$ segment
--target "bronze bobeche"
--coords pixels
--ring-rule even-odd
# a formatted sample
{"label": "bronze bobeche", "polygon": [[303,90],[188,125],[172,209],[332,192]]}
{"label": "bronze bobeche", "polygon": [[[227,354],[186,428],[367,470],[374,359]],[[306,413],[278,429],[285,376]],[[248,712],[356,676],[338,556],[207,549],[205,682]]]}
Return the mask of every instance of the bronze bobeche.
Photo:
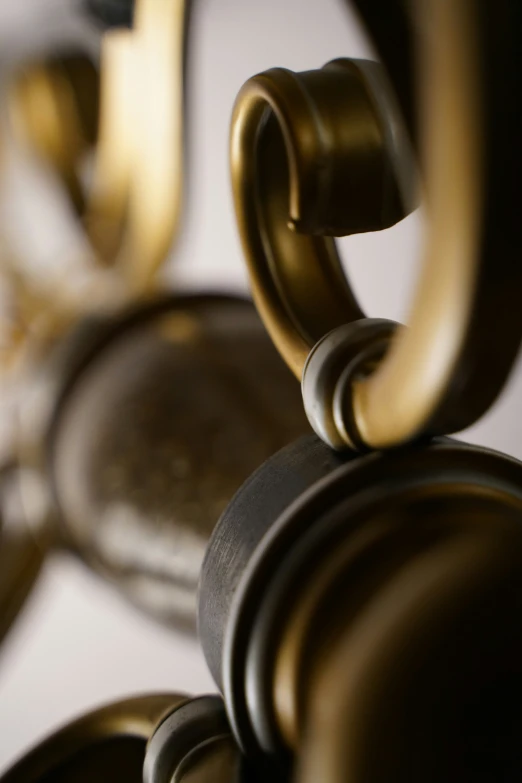
{"label": "bronze bobeche", "polygon": [[[234,205],[255,305],[268,335],[302,388],[302,401],[278,363],[249,303],[235,298],[152,296],[158,269],[176,232],[182,199],[183,75],[188,4],[138,0],[132,30],[108,31],[101,69],[99,136],[81,135],[97,152],[93,191],[87,194],[75,174],[76,154],[56,154],[82,116],[82,89],[66,103],[56,84],[78,85],[78,58],[39,64],[14,83],[10,96],[16,128],[55,166],[84,226],[100,270],[114,270],[112,301],[104,317],[70,308],[27,353],[30,383],[46,387],[39,428],[19,437],[18,452],[3,476],[8,483],[18,471],[35,470],[49,493],[50,530],[147,610],[178,626],[198,614],[200,643],[221,696],[195,698],[164,694],[110,705],[71,724],[29,753],[1,779],[7,783],[52,780],[236,781],[283,780],[365,783],[518,780],[522,771],[519,739],[522,674],[522,465],[510,457],[449,438],[480,418],[500,394],[518,353],[522,334],[519,192],[522,170],[522,19],[520,2],[353,0],[382,58],[380,63],[343,58],[301,74],[275,67],[245,82],[232,113],[230,153]],[[365,316],[343,272],[334,237],[389,228],[417,207],[421,183],[428,216],[423,263],[407,326]],[[165,79],[157,93],[168,101],[172,148],[148,151],[141,139],[117,150],[119,121],[133,109],[118,98],[126,67],[139,50]],[[156,520],[181,565],[175,574],[167,560],[145,576],[170,582],[161,607],[147,600],[132,584]],[[38,135],[31,106],[32,89],[44,89],[56,108],[53,144]],[[13,617],[35,572],[2,590],[0,629]],[[158,171],[158,152],[177,165],[157,186],[173,200],[140,198]],[[253,343],[271,369],[262,395],[249,362]],[[205,461],[201,443],[231,457],[228,473]],[[193,390],[184,398],[177,387],[190,376]],[[153,121],[139,131],[156,138]],[[233,454],[248,455],[235,466]]]}

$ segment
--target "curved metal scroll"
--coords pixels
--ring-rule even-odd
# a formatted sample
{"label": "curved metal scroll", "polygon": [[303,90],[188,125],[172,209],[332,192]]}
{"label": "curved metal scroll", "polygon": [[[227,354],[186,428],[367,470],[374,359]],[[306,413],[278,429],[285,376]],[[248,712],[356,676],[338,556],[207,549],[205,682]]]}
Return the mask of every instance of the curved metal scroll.
{"label": "curved metal scroll", "polygon": [[[501,390],[518,351],[522,333],[522,311],[518,302],[522,279],[517,191],[521,166],[519,144],[522,116],[518,99],[521,78],[515,41],[519,11],[512,2],[491,15],[496,22],[486,22],[487,3],[446,0],[424,4],[416,21],[422,33],[421,79],[423,171],[430,219],[423,266],[409,321],[410,328],[399,332],[383,362],[367,377],[353,380],[349,408],[356,431],[352,440],[376,449],[395,446],[422,435],[455,432],[471,424],[485,412]],[[367,188],[377,194],[369,149],[381,147],[381,166],[386,163],[386,124],[366,110],[362,122],[358,90],[347,84],[334,95],[329,66],[314,75],[272,71],[249,80],[238,95],[232,126],[231,159],[236,210],[256,302],[276,345],[295,373],[300,376],[312,344],[338,325],[361,318],[359,309],[341,274],[330,236],[369,230],[359,215],[353,180],[358,180],[364,200]],[[284,220],[304,236],[281,235]],[[366,101],[379,97],[371,89]]]}
{"label": "curved metal scroll", "polygon": [[[10,113],[18,135],[26,137],[33,148],[53,166],[65,185],[75,210],[84,223],[98,263],[118,267],[132,294],[140,293],[151,286],[158,269],[165,259],[180,221],[183,171],[183,96],[187,17],[190,9],[188,0],[140,0],[136,3],[134,28],[108,30],[101,40],[101,73],[99,79],[89,58],[83,55],[69,54],[27,67],[11,82],[9,95]],[[86,187],[79,174],[83,157],[90,147],[94,152],[92,182]]]}
{"label": "curved metal scroll", "polygon": [[35,747],[0,778],[3,783],[37,783],[44,780],[57,779],[71,780],[78,779],[125,779],[134,780],[141,779],[146,744],[157,727],[168,714],[186,701],[187,696],[166,693],[139,696],[111,704],[89,713],[65,726]]}

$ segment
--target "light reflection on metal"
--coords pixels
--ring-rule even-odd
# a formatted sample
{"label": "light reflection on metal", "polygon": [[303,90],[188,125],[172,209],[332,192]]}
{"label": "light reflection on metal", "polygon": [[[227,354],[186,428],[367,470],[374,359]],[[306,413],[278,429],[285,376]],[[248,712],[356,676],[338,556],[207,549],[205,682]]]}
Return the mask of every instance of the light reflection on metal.
{"label": "light reflection on metal", "polygon": [[[65,186],[92,249],[91,264],[76,297],[60,286],[48,297],[33,289],[33,282],[14,265],[4,262],[4,272],[17,288],[15,296],[33,303],[26,310],[34,333],[42,319],[55,322],[55,329],[64,328],[87,309],[117,305],[134,297],[145,295],[158,286],[158,274],[176,238],[182,206],[183,163],[183,76],[186,23],[186,0],[137,0],[133,30],[109,30],[102,39],[100,84],[90,60],[81,54],[66,55],[27,66],[12,78],[9,88],[9,111],[15,138],[26,142],[58,175]],[[83,170],[87,155],[93,154],[92,177],[86,177]],[[99,120],[95,139],[92,123],[94,114]],[[56,310],[56,319],[49,313]]]}
{"label": "light reflection on metal", "polygon": [[[470,425],[486,411],[501,390],[517,354],[522,334],[522,317],[516,292],[522,285],[522,268],[514,260],[512,247],[498,254],[495,244],[506,240],[495,210],[505,191],[490,161],[499,154],[499,143],[485,147],[485,107],[481,100],[481,65],[478,60],[477,11],[465,0],[419,4],[420,64],[423,152],[422,170],[426,184],[428,227],[422,269],[407,328],[398,330],[383,360],[369,365],[363,353],[354,358],[348,342],[346,363],[339,362],[331,398],[306,400],[304,405],[328,408],[344,448],[389,448],[423,436],[453,433]],[[357,61],[333,61],[319,71],[297,74],[277,68],[251,78],[240,91],[234,110],[231,133],[231,166],[236,212],[257,306],[277,347],[306,390],[307,358],[329,331],[363,317],[339,265],[332,237],[384,227],[368,220],[383,194],[375,175],[376,162],[385,168],[389,155],[384,128],[394,120],[377,111],[374,90]],[[512,291],[499,298],[490,294],[503,279],[510,279]],[[495,324],[495,345],[485,338],[485,323]],[[512,230],[512,204],[505,207],[505,223]],[[485,364],[488,368],[487,382],[481,377]],[[350,70],[359,76],[348,80]]]}
{"label": "light reflection on metal", "polygon": [[139,294],[149,289],[170,248],[179,222],[182,203],[183,157],[183,74],[186,0],[141,0],[136,5],[133,31],[109,31],[103,38],[101,67],[101,100],[98,149],[92,195],[87,212],[87,220],[100,253],[108,262],[118,264],[132,294]]}

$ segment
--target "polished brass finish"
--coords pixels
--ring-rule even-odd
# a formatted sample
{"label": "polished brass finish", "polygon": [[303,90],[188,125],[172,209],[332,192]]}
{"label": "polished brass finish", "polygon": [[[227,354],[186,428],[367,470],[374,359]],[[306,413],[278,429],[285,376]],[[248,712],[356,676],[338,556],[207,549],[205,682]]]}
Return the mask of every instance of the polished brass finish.
{"label": "polished brass finish", "polygon": [[[80,222],[87,222],[86,214],[89,208],[89,171],[92,157],[97,146],[99,118],[99,73],[91,59],[81,52],[74,51],[27,65],[13,75],[7,86],[7,100],[11,129],[15,144],[22,142],[48,166],[63,184],[70,198],[72,210]],[[124,278],[96,263],[100,258],[99,252],[91,253],[86,242],[86,255],[80,259],[80,268],[74,268],[74,274],[63,276],[59,283],[51,288],[32,278],[18,258],[6,247],[2,248],[1,268],[12,300],[9,304],[13,324],[7,335],[4,366],[19,377],[32,372],[44,354],[48,353],[60,337],[87,311],[117,306],[128,298]]]}
{"label": "polished brass finish", "polygon": [[232,738],[221,698],[215,695],[191,699],[179,694],[159,694],[134,697],[96,710],[67,725],[34,748],[0,778],[1,783],[79,783],[126,781],[133,783],[212,783],[238,783],[245,780],[246,764]]}
{"label": "polished brass finish", "polygon": [[85,208],[85,197],[81,179],[80,165],[96,142],[96,132],[98,121],[98,77],[95,66],[87,56],[73,53],[50,58],[44,63],[36,63],[24,67],[13,79],[8,92],[8,107],[16,136],[23,140],[49,164],[53,167],[64,183],[75,210],[81,215]]}
{"label": "polished brass finish", "polygon": [[[155,286],[157,273],[171,246],[181,215],[183,168],[183,77],[185,50],[186,0],[137,0],[133,30],[110,30],[103,36],[100,79],[89,60],[80,54],[36,64],[23,70],[12,82],[9,95],[10,111],[16,135],[25,137],[39,154],[54,167],[65,183],[93,246],[94,259],[117,268],[128,297],[142,294]],[[93,121],[97,129],[92,181],[87,189],[80,183],[79,170],[87,148],[94,143]]]}
{"label": "polished brass finish", "polygon": [[[510,713],[521,694],[521,671],[512,658],[521,651],[520,634],[509,631],[514,611],[520,608],[520,543],[499,529],[499,517],[481,503],[470,514],[467,528],[403,568],[387,591],[376,598],[336,640],[317,666],[308,702],[309,722],[302,730],[307,741],[300,746],[298,781],[316,781],[318,773],[332,783],[353,779],[364,781],[403,779],[434,781],[486,780],[511,774],[517,753],[509,739],[514,717]],[[444,652],[455,645],[454,660],[448,664]],[[487,653],[498,635],[501,652]],[[371,753],[380,737],[379,754]],[[484,521],[491,529],[482,531]]]}
{"label": "polished brass finish", "polygon": [[63,541],[98,571],[117,585],[133,602],[172,627],[194,631],[197,585],[205,547],[219,517],[236,490],[267,457],[309,429],[300,402],[298,385],[275,351],[250,301],[224,296],[191,296],[160,300],[139,318],[106,340],[77,373],[53,414],[52,432],[48,440],[47,481],[51,481],[60,514]]}
{"label": "polished brass finish", "polygon": [[133,36],[127,31],[114,30],[105,34],[102,39],[100,61],[101,82],[100,87],[100,109],[98,129],[98,141],[93,163],[93,175],[84,218],[84,224],[98,260],[107,264],[113,263],[119,252],[125,231],[130,191],[134,149],[136,145],[137,126],[135,121],[136,97],[139,85],[135,42]]}
{"label": "polished brass finish", "polygon": [[133,31],[110,30],[102,40],[101,77],[87,56],[75,51],[32,63],[13,76],[7,90],[9,111],[16,142],[24,137],[30,148],[51,165],[67,187],[87,240],[79,274],[64,275],[59,285],[47,289],[33,280],[7,248],[2,248],[2,271],[9,287],[11,321],[6,324],[2,369],[24,380],[26,386],[37,385],[35,367],[45,362],[58,343],[83,317],[113,312],[133,298],[145,297],[158,285],[157,274],[171,247],[179,222],[182,197],[183,154],[183,76],[186,21],[184,0],[140,0],[136,5],[136,23]]}
{"label": "polished brass finish", "polygon": [[[490,119],[489,105],[499,105],[488,86],[487,102],[481,101],[481,66],[477,27],[479,12],[466,0],[445,0],[418,8],[418,26],[420,33],[423,153],[429,220],[424,263],[407,330],[399,331],[388,353],[375,372],[352,383],[347,403],[356,430],[347,443],[360,441],[371,448],[389,448],[422,435],[454,432],[474,422],[490,405],[502,387],[516,355],[522,333],[522,321],[516,295],[522,284],[520,266],[514,259],[517,253],[505,244],[504,223],[514,242],[514,205],[506,205],[506,217],[501,219],[492,205],[501,201],[503,190],[490,161],[502,157],[501,147],[484,136]],[[280,353],[299,377],[310,349],[328,330],[361,317],[359,309],[341,277],[338,260],[328,236],[367,228],[357,213],[357,200],[342,200],[342,185],[361,175],[361,193],[375,193],[370,162],[363,166],[365,149],[383,150],[379,121],[367,111],[361,120],[360,95],[346,84],[335,103],[337,122],[332,126],[332,113],[324,96],[328,94],[329,70],[348,66],[333,65],[314,76],[323,87],[320,97],[306,82],[312,77],[271,70],[248,81],[238,96],[232,124],[231,157],[236,211],[257,305]],[[511,297],[499,297],[494,293],[500,281],[510,280]],[[346,142],[357,138],[355,161],[346,154]],[[305,234],[293,243],[289,229],[281,228],[286,223]],[[371,105],[372,85],[364,84],[366,105]],[[506,246],[502,255],[495,248],[493,238]],[[495,323],[495,341],[486,335]],[[481,374],[484,366],[488,368],[487,383]],[[326,234],[325,240],[317,240],[316,233]]]}
{"label": "polished brass finish", "polygon": [[[522,464],[503,455],[446,439],[393,452],[337,457],[314,437],[288,447],[266,463],[236,495],[211,540],[201,582],[200,627],[205,654],[222,689],[237,740],[247,754],[283,759],[290,753],[299,768],[309,760],[317,779],[328,781],[358,779],[359,768],[344,767],[339,777],[332,777],[327,753],[323,751],[324,733],[330,730],[338,757],[347,748],[376,774],[367,780],[471,780],[482,751],[489,770],[495,762],[501,779],[513,748],[482,748],[481,722],[495,739],[504,731],[507,738],[517,735],[522,675],[522,629],[515,619],[522,608]],[[409,758],[427,766],[426,773],[407,774]],[[449,748],[460,728],[469,745]],[[350,681],[356,692],[342,695],[335,685]],[[363,730],[371,740],[359,742]],[[438,687],[425,698],[433,682]]]}
{"label": "polished brass finish", "polygon": [[137,0],[134,11],[134,30],[137,61],[140,74],[140,87],[134,120],[138,123],[140,131],[133,153],[132,181],[129,199],[129,237],[122,247],[122,261],[128,271],[131,290],[137,292],[151,285],[159,268],[164,261],[179,224],[182,202],[183,168],[183,94],[187,0]]}
{"label": "polished brass finish", "polygon": [[1,783],[89,783],[96,781],[103,783],[113,783],[118,780],[140,783],[147,742],[161,721],[174,709],[185,702],[187,697],[177,694],[158,694],[128,699],[97,710],[69,724],[33,749],[0,778]]}
{"label": "polished brass finish", "polygon": [[[412,170],[405,141],[389,117],[394,105],[382,107],[370,98],[368,85],[386,85],[378,64],[338,59],[320,70],[297,74],[277,68],[248,80],[238,96],[232,121],[231,158],[235,208],[250,274],[254,299],[271,337],[294,373],[299,377],[311,347],[331,329],[364,316],[346,281],[332,237],[391,226],[413,207]],[[398,171],[405,181],[401,194],[396,184]]]}
{"label": "polished brass finish", "polygon": [[[460,358],[467,342],[474,348],[470,363],[480,362],[481,347],[475,326],[480,288],[486,289],[493,280],[484,279],[478,242],[479,232],[480,199],[485,197],[481,185],[484,152],[481,148],[479,106],[479,79],[475,35],[465,1],[430,3],[431,28],[422,40],[422,86],[425,174],[429,213],[424,262],[408,325],[394,343],[385,361],[370,378],[353,383],[354,416],[362,440],[372,447],[392,446],[427,431],[443,433],[462,428],[475,420],[464,415],[461,422],[454,422],[454,410],[444,409],[449,388],[462,378],[463,368]],[[475,385],[459,390],[461,401],[469,394],[479,398],[482,390]],[[499,372],[498,391],[503,386],[505,374]],[[508,367],[515,358],[516,350],[508,359]],[[444,52],[439,44],[444,39]],[[439,127],[433,132],[435,121]],[[493,279],[497,271],[491,269]]]}
{"label": "polished brass finish", "polygon": [[180,219],[182,199],[183,165],[183,74],[185,50],[186,0],[140,0],[136,3],[133,31],[116,30],[105,33],[102,49],[102,97],[99,145],[88,224],[103,255],[121,265],[132,293],[139,293],[149,288],[170,247]]}
{"label": "polished brass finish", "polygon": [[[519,662],[522,638],[517,624],[512,622],[522,604],[522,498],[513,481],[512,463],[488,452],[441,444],[434,449],[401,456],[398,466],[387,470],[375,463],[375,500],[370,496],[357,516],[346,518],[345,541],[333,540],[329,551],[310,561],[306,579],[286,595],[287,620],[277,636],[273,684],[273,706],[282,741],[296,753],[299,780],[335,783],[347,780],[461,780],[484,765],[502,775],[512,751],[505,743],[495,749],[496,731],[509,737],[516,716],[502,715],[503,681],[509,674],[512,699],[517,701],[522,687],[522,669]],[[433,482],[424,484],[415,479],[399,488],[395,475],[409,460],[432,462]],[[461,482],[440,476],[453,463],[463,468]],[[473,470],[485,468],[491,471],[491,479],[473,479]],[[480,710],[489,729],[472,728]],[[389,474],[392,482],[384,499],[381,481]],[[493,746],[486,752],[481,746],[483,729]],[[452,712],[462,714],[460,723],[453,723]],[[430,760],[429,750],[435,748],[435,758]]]}
{"label": "polished brass finish", "polygon": [[[410,77],[402,57],[390,72],[422,163],[429,217],[424,264],[406,331],[393,323],[365,318],[344,275],[333,237],[391,227],[416,206],[415,166],[391,88],[378,64],[344,59],[298,75],[279,68],[254,77],[242,88],[234,111],[231,151],[235,205],[256,303],[278,349],[301,383],[307,417],[327,445],[374,453],[334,455],[315,437],[313,446],[287,454],[287,488],[277,483],[279,462],[271,462],[263,481],[249,480],[214,547],[204,612],[211,650],[237,739],[255,757],[284,764],[292,756],[299,783],[460,782],[501,779],[520,767],[519,739],[522,679],[522,465],[502,456],[432,436],[457,430],[475,421],[496,398],[512,365],[522,337],[519,203],[520,155],[508,168],[522,137],[521,84],[518,42],[508,29],[515,16],[515,0],[507,0],[498,16],[486,4],[466,0],[431,0],[410,5],[410,23],[419,34],[421,133],[415,133]],[[306,428],[301,404],[248,303],[231,298],[201,296],[146,303],[146,316],[89,322],[86,352],[71,339],[66,380],[49,379],[43,426],[32,431],[36,457],[22,466],[37,473],[59,522],[61,541],[121,588],[132,601],[176,628],[193,628],[201,563],[215,522],[238,487],[267,456]],[[85,133],[70,60],[27,71],[13,91],[13,117],[64,181],[101,265],[122,278],[122,300],[152,289],[179,222],[182,187],[183,58],[188,0],[138,0],[135,31],[110,32],[103,44],[101,114],[92,188],[84,192],[78,165],[95,140]],[[99,710],[56,733],[13,767],[0,783],[125,780],[158,783],[242,780],[241,761],[220,701],[210,737],[179,723],[184,696],[141,697]],[[9,527],[6,515],[0,523],[0,639],[4,634],[36,577],[44,550],[28,530]],[[365,18],[374,20],[389,63],[394,56],[375,12],[381,0],[355,0]],[[36,356],[50,355],[41,330]],[[35,117],[44,107],[42,129]]]}
{"label": "polished brass finish", "polygon": [[[290,747],[297,761],[313,721],[320,720],[321,710],[309,711],[315,679],[327,665],[327,657],[335,648],[337,638],[356,630],[367,609],[384,596],[404,570],[432,554],[439,567],[440,590],[451,582],[445,563],[451,571],[464,551],[463,579],[470,573],[481,575],[462,599],[472,602],[464,606],[455,592],[455,613],[463,611],[462,629],[469,626],[476,644],[475,665],[483,664],[480,643],[491,634],[482,631],[481,605],[490,588],[496,598],[482,605],[493,611],[499,624],[491,638],[500,642],[505,632],[513,634],[513,661],[522,680],[520,624],[512,622],[522,604],[522,464],[497,453],[444,439],[391,452],[336,456],[315,436],[288,446],[263,465],[237,493],[218,524],[207,551],[200,588],[200,636],[210,668],[223,693],[236,739],[246,754],[281,758]],[[430,626],[430,612],[422,617],[427,652],[445,644],[450,651],[466,648],[460,634],[448,626]],[[405,646],[415,633],[413,628],[400,630]],[[456,673],[451,660],[439,659],[452,677]],[[500,670],[491,664],[493,681]],[[349,655],[343,663],[350,670]],[[393,697],[401,700],[400,688]]]}

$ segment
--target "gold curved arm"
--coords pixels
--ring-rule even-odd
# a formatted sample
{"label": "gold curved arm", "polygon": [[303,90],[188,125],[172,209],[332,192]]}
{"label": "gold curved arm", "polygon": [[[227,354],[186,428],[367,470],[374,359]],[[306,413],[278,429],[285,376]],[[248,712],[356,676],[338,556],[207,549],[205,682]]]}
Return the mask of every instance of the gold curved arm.
{"label": "gold curved arm", "polygon": [[173,693],[144,695],[111,704],[89,713],[61,729],[33,749],[1,777],[2,783],[34,783],[65,774],[66,779],[85,778],[86,763],[94,780],[102,774],[115,781],[121,775],[136,776],[141,771],[145,744],[166,715],[186,701],[187,697]]}
{"label": "gold curved arm", "polygon": [[[11,84],[9,103],[15,130],[55,168],[65,185],[94,247],[96,260],[119,268],[132,294],[141,293],[150,287],[169,250],[180,219],[183,170],[183,89],[187,1],[183,0],[137,0],[134,29],[108,31],[102,40],[100,89],[98,113],[98,79],[88,58],[74,55],[38,64],[24,70]],[[79,169],[82,158],[96,140],[92,185],[87,188],[80,181]],[[98,124],[97,134],[86,132],[86,123],[91,124]]]}
{"label": "gold curved arm", "polygon": [[326,333],[344,323],[362,318],[363,314],[346,280],[332,237],[387,227],[404,216],[404,207],[392,176],[390,160],[383,157],[384,140],[378,110],[368,99],[364,80],[380,78],[376,64],[344,60],[328,63],[320,72],[295,73],[275,68],[248,81],[239,94],[232,121],[231,160],[235,208],[249,270],[255,302],[276,345],[293,372],[299,377],[311,348]]}
{"label": "gold curved arm", "polygon": [[[126,228],[117,260],[124,268],[134,293],[148,289],[167,254],[178,226],[181,212],[183,171],[183,92],[187,1],[183,0],[137,0],[134,15],[134,30],[107,40],[106,54],[113,57],[108,61],[107,82],[117,77],[103,104],[106,116],[101,118],[100,129],[106,131],[100,139],[104,161],[118,157],[117,149],[123,137],[128,145],[128,194]],[[126,128],[122,128],[122,115],[130,121]],[[134,76],[134,83],[130,83],[128,77],[129,66]],[[117,111],[126,100],[127,110]],[[127,37],[122,49],[122,35]],[[105,175],[101,169],[100,180]]]}
{"label": "gold curved arm", "polygon": [[74,209],[79,215],[85,210],[85,198],[78,170],[78,162],[95,143],[98,117],[99,81],[97,70],[89,58],[79,54],[51,57],[48,61],[34,64],[22,69],[9,84],[7,99],[10,118],[16,136],[22,139],[56,171],[65,186]]}
{"label": "gold curved arm", "polygon": [[[429,215],[424,261],[409,319],[409,329],[402,332],[393,343],[389,354],[374,374],[365,380],[355,382],[353,390],[353,408],[357,429],[364,442],[377,448],[392,446],[415,437],[429,428],[449,386],[462,368],[460,363],[462,348],[471,335],[480,262],[478,243],[481,187],[481,157],[478,108],[478,78],[473,28],[464,9],[465,3],[444,1],[431,7],[436,32],[425,36],[421,73],[423,77],[425,173]],[[444,53],[440,44],[445,39]]]}
{"label": "gold curved arm", "polygon": [[132,34],[126,30],[115,30],[106,32],[102,39],[100,61],[101,82],[97,145],[93,163],[93,178],[84,214],[84,220],[88,235],[96,251],[97,260],[108,264],[113,263],[118,256],[124,233],[130,192],[133,155],[137,146],[137,128],[134,119],[134,108],[137,90],[135,45]]}
{"label": "gold curved arm", "polygon": [[[514,260],[520,248],[514,233],[515,208],[501,179],[515,179],[511,172],[495,172],[491,161],[507,157],[489,134],[490,118],[503,112],[503,134],[518,149],[506,106],[499,106],[498,96],[490,95],[481,103],[487,88],[479,70],[483,64],[475,25],[478,12],[467,0],[444,0],[421,6],[418,28],[422,31],[421,87],[424,166],[430,220],[422,270],[407,329],[398,332],[385,358],[369,376],[349,382],[345,421],[340,422],[346,445],[359,442],[373,448],[392,447],[421,435],[454,432],[474,422],[489,406],[502,387],[516,355],[522,334],[522,320],[517,299],[522,288],[522,266]],[[334,63],[315,73],[266,72],[248,81],[238,96],[232,122],[231,161],[236,214],[251,277],[254,298],[274,342],[295,374],[301,376],[310,349],[330,330],[362,316],[342,276],[331,236],[381,228],[401,218],[401,209],[383,209],[398,202],[384,192],[376,172],[394,171],[397,187],[404,195],[404,183],[397,176],[406,159],[390,151],[389,117],[378,104],[385,92],[371,84],[360,69],[359,84],[341,78],[334,84],[332,69],[342,68]],[[372,206],[391,218],[371,222]],[[508,248],[505,228],[515,245]]]}

